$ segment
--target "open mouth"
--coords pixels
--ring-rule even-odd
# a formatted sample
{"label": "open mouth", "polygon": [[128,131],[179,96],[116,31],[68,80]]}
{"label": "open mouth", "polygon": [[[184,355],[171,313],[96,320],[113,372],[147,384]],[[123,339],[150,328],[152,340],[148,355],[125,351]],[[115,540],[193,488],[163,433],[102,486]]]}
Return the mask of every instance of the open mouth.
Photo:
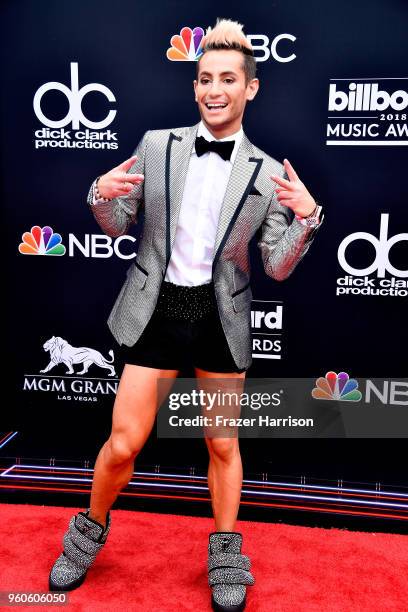
{"label": "open mouth", "polygon": [[224,109],[227,105],[227,103],[206,103],[205,105],[210,112],[218,112]]}

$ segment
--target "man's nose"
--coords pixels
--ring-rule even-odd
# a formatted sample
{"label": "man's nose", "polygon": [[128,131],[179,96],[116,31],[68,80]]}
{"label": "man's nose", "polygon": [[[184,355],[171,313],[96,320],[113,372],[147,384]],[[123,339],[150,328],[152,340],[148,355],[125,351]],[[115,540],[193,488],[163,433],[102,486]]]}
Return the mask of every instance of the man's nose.
{"label": "man's nose", "polygon": [[214,80],[211,85],[210,90],[209,92],[211,96],[215,97],[222,93],[222,86],[221,88],[222,83]]}

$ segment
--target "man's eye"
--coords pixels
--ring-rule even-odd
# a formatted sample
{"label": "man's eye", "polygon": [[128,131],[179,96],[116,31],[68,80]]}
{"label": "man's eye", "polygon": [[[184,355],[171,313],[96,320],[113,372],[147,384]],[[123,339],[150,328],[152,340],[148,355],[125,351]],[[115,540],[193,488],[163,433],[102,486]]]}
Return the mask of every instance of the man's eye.
{"label": "man's eye", "polygon": [[[201,80],[200,78],[200,84],[205,84],[203,85],[210,83],[210,79],[206,78],[202,78]],[[230,84],[234,83],[234,79],[229,77],[224,79],[224,82]]]}

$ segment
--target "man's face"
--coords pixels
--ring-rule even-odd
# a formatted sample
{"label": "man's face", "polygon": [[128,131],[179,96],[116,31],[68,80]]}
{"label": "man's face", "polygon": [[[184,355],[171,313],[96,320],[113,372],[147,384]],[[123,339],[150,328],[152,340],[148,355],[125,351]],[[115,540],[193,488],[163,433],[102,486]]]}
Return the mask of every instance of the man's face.
{"label": "man's face", "polygon": [[198,79],[194,81],[195,96],[201,117],[206,126],[216,138],[222,138],[238,131],[241,124],[246,102],[253,99],[257,92],[259,85],[258,79],[253,79],[246,85],[243,66],[244,60],[242,52],[234,50],[212,50],[205,53],[199,63],[199,70]]}

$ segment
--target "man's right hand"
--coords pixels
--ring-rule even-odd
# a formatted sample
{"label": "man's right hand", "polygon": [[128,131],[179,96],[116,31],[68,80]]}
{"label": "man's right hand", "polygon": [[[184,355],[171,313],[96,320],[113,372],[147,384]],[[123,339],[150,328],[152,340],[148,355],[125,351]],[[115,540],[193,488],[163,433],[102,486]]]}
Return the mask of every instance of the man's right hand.
{"label": "man's right hand", "polygon": [[97,185],[99,193],[102,198],[112,199],[121,196],[125,196],[129,194],[135,186],[143,182],[144,180],[144,175],[140,174],[129,174],[128,170],[133,166],[137,159],[137,156],[133,156],[99,178]]}

